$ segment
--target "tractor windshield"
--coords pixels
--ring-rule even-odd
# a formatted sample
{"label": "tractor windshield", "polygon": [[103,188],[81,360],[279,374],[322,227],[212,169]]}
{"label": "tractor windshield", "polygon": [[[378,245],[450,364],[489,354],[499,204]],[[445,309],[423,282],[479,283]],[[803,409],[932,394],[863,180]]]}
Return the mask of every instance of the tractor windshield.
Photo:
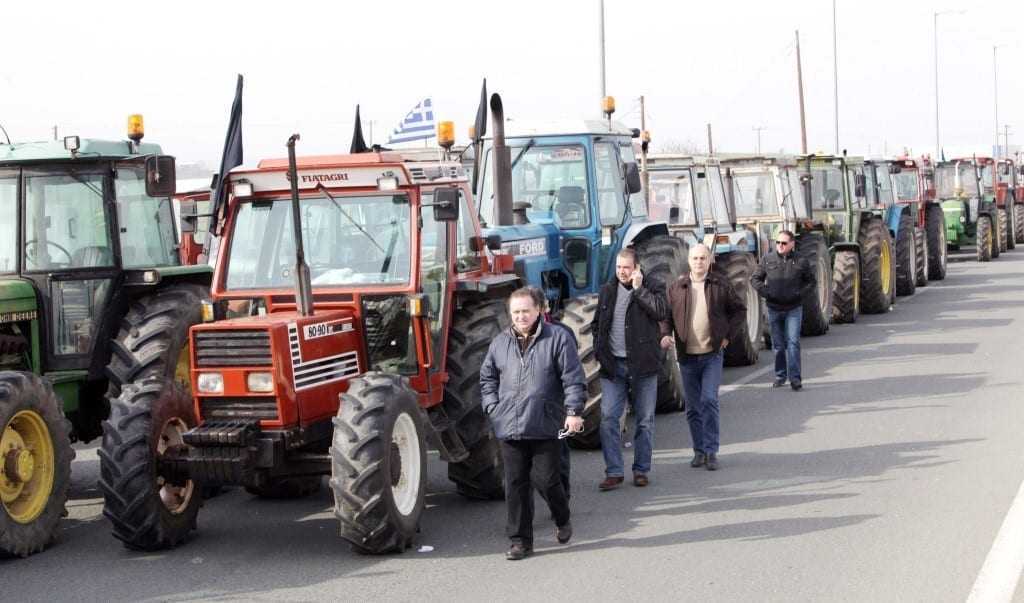
{"label": "tractor windshield", "polygon": [[813,209],[830,210],[840,210],[845,209],[844,203],[843,190],[844,185],[842,172],[839,166],[829,165],[816,165],[811,167],[811,200]]}
{"label": "tractor windshield", "polygon": [[[957,197],[961,195],[973,196],[977,194],[974,169],[970,163],[964,162],[939,166],[935,169],[935,179],[937,194],[940,199],[948,199]],[[959,171],[959,178],[956,176]]]}
{"label": "tractor windshield", "polygon": [[716,166],[711,166],[704,169],[697,169],[695,187],[696,197],[701,210],[703,220],[709,223],[712,219],[719,224],[728,224],[730,221],[725,199],[724,187],[720,169]]}
{"label": "tractor windshield", "polygon": [[896,193],[898,201],[914,201],[920,198],[918,169],[905,169],[894,175]]}
{"label": "tractor windshield", "polygon": [[670,224],[696,226],[696,217],[692,184],[689,169],[678,172],[667,172],[655,171],[649,172],[650,200],[650,214],[652,219],[666,221]]}
{"label": "tractor windshield", "polygon": [[[406,193],[390,195],[336,196],[333,200],[323,197],[301,199],[303,242],[314,288],[329,286],[364,286],[368,284],[391,285],[409,283],[411,252],[410,200]],[[291,201],[287,199],[240,202],[231,233],[227,264],[226,289],[294,288],[295,248],[293,234]]]}
{"label": "tractor windshield", "polygon": [[733,188],[737,217],[740,218],[778,214],[778,205],[774,174],[768,170],[762,171],[733,172]]}
{"label": "tractor windshield", "polygon": [[[511,147],[512,171],[512,203],[529,203],[525,213],[532,222],[555,222],[561,229],[577,229],[586,227],[590,224],[587,173],[583,146],[578,145],[537,146],[530,141]],[[493,193],[493,167],[489,164],[493,153],[489,150],[484,164],[480,214],[482,220],[487,224],[496,224],[496,210]]]}
{"label": "tractor windshield", "polygon": [[114,267],[114,257],[109,235],[110,231],[104,200],[104,176],[98,173],[37,171],[25,169],[23,173],[25,184],[25,240],[23,245],[24,267],[26,271],[46,271]]}
{"label": "tractor windshield", "polygon": [[17,174],[0,174],[0,226],[0,273],[13,273],[17,270],[16,261],[17,256],[16,239],[17,230],[15,226],[17,222],[17,199],[18,181]]}
{"label": "tractor windshield", "polygon": [[994,169],[992,164],[986,164],[981,167],[981,176],[982,184],[986,193],[991,193],[993,190],[993,175]]}
{"label": "tractor windshield", "polygon": [[123,267],[128,268],[155,267],[176,265],[180,263],[177,245],[172,207],[170,198],[157,199],[147,196],[145,188],[145,169],[140,165],[118,167],[115,182],[115,193],[117,202],[119,231]]}

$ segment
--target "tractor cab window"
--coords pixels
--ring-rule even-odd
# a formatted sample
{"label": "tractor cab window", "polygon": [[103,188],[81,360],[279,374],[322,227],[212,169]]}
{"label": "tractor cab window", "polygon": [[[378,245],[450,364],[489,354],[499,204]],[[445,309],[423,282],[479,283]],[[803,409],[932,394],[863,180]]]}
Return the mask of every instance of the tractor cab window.
{"label": "tractor cab window", "polygon": [[777,214],[777,207],[775,183],[775,176],[771,171],[763,170],[749,172],[733,172],[732,182],[737,216],[739,218]]}
{"label": "tractor cab window", "polygon": [[710,166],[705,168],[698,168],[694,170],[696,174],[695,187],[696,198],[702,213],[702,219],[707,222],[713,220],[719,224],[728,224],[730,220],[725,200],[724,188],[720,170],[717,166]]}
{"label": "tractor cab window", "polygon": [[18,178],[16,173],[0,174],[0,224],[8,226],[0,229],[0,273],[12,273],[16,271],[17,265],[16,229],[10,226],[17,223],[18,191]]}
{"label": "tractor cab window", "polygon": [[981,167],[981,182],[985,193],[992,193],[993,189],[993,165],[989,164],[986,164]]}
{"label": "tractor cab window", "polygon": [[24,262],[26,271],[53,271],[71,269],[110,267],[115,264],[109,234],[108,218],[104,206],[103,175],[69,172],[60,174],[25,171],[25,239],[23,248]]}
{"label": "tractor cab window", "polygon": [[920,199],[919,180],[918,170],[914,169],[905,169],[894,175],[895,186],[897,199],[901,201],[912,201]]}
{"label": "tractor cab window", "polygon": [[[642,217],[647,216],[648,211],[646,205],[643,190],[629,196],[629,204],[630,214],[634,217]],[[637,162],[634,150],[631,143],[626,143],[619,146],[623,162],[627,163],[632,162]]]}
{"label": "tractor cab window", "polygon": [[697,226],[691,173],[688,169],[677,172],[651,171],[649,178],[651,213],[651,218],[657,220],[664,220],[673,225],[686,225]]}
{"label": "tractor cab window", "polygon": [[[434,360],[433,368],[439,367],[442,352],[443,332],[449,276],[449,255],[448,222],[434,220],[432,207],[421,207],[420,228],[420,260],[419,273],[421,290],[427,297],[427,315]],[[425,199],[433,200],[431,195]]]}
{"label": "tractor cab window", "polygon": [[843,176],[839,166],[828,165],[816,166],[811,168],[811,205],[813,209],[830,210],[839,210],[844,209],[843,188]]}
{"label": "tractor cab window", "polygon": [[977,194],[974,171],[973,166],[967,163],[959,163],[940,166],[935,169],[935,184],[938,197],[942,199],[954,198],[961,194],[972,196]]}
{"label": "tractor cab window", "polygon": [[800,179],[800,173],[798,169],[794,168],[784,168],[785,176],[781,178],[783,191],[783,201],[787,219],[806,219],[810,218],[807,212],[804,189]]}
{"label": "tractor cab window", "polygon": [[[511,146],[513,203],[527,203],[526,216],[531,221],[556,223],[561,229],[577,229],[587,227],[590,223],[587,175],[584,150],[581,145],[536,146],[530,141],[517,141],[519,146]],[[487,159],[484,163],[480,214],[485,224],[496,225],[497,209],[494,202],[492,152],[488,150]]]}
{"label": "tractor cab window", "polygon": [[123,266],[129,268],[169,266],[179,264],[173,212],[170,198],[152,198],[147,195],[145,189],[145,171],[141,165],[117,168],[114,184],[118,218],[118,224]]}
{"label": "tractor cab window", "polygon": [[594,143],[595,170],[600,220],[602,226],[617,226],[622,223],[625,212],[625,195],[623,171],[619,155],[614,144],[607,142]]}
{"label": "tractor cab window", "polygon": [[[408,283],[410,276],[410,204],[407,194],[385,195],[318,197],[301,199],[303,241],[314,287]],[[293,234],[291,202],[288,198],[240,203],[231,233],[226,286],[231,289],[294,288],[295,248]]]}
{"label": "tractor cab window", "polygon": [[876,175],[877,185],[877,197],[876,201],[878,205],[885,207],[889,207],[893,205],[894,201],[893,196],[893,189],[892,180],[888,171],[888,166],[885,164],[878,164],[874,166],[874,171]]}

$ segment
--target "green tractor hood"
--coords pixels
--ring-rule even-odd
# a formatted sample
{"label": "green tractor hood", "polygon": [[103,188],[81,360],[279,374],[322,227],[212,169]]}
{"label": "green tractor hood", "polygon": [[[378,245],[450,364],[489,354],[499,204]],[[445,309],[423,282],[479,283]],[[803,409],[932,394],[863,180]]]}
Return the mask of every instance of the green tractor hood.
{"label": "green tractor hood", "polygon": [[31,283],[16,277],[0,278],[0,323],[4,323],[34,319],[38,308],[35,290]]}

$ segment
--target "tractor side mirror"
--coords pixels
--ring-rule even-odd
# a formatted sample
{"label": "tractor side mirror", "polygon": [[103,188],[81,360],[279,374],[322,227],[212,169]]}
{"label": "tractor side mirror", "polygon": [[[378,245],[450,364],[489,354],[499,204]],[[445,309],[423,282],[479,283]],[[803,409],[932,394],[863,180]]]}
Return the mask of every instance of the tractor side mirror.
{"label": "tractor side mirror", "polygon": [[175,157],[166,155],[148,156],[145,161],[145,178],[146,194],[150,197],[157,198],[173,196],[176,191],[176,180]]}
{"label": "tractor side mirror", "polygon": [[469,246],[472,252],[481,252],[485,249],[486,245],[486,240],[480,236],[474,235],[469,238]]}
{"label": "tractor side mirror", "polygon": [[500,251],[502,247],[502,238],[500,234],[491,234],[486,237],[486,245],[489,250],[494,251]]}
{"label": "tractor side mirror", "polygon": [[866,179],[865,175],[861,174],[855,174],[854,178],[855,186],[855,196],[860,197],[864,197],[866,194]]}
{"label": "tractor side mirror", "polygon": [[900,165],[891,162],[888,166],[888,172],[891,174],[897,174],[901,173],[902,169]]}
{"label": "tractor side mirror", "polygon": [[432,204],[434,220],[438,222],[447,221],[454,221],[458,220],[459,214],[459,190],[456,188],[441,188],[434,191],[434,200]]}
{"label": "tractor side mirror", "polygon": [[642,189],[642,182],[640,176],[639,169],[636,162],[628,162],[624,164],[626,189],[627,193],[631,195],[640,192]]}

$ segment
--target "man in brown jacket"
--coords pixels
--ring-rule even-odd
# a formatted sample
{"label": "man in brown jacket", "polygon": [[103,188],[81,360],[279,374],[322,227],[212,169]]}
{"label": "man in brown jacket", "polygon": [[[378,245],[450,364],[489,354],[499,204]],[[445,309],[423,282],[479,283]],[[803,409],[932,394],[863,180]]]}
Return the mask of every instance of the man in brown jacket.
{"label": "man in brown jacket", "polygon": [[728,344],[730,334],[738,331],[745,318],[746,307],[727,279],[710,271],[711,252],[705,245],[699,244],[689,249],[690,273],[680,277],[668,287],[667,296],[670,309],[669,317],[661,344],[666,349],[675,344],[683,379],[686,414],[693,442],[694,457],[690,464],[694,469],[703,466],[712,471],[718,470],[719,428],[719,406],[718,393],[722,378],[723,352]]}

